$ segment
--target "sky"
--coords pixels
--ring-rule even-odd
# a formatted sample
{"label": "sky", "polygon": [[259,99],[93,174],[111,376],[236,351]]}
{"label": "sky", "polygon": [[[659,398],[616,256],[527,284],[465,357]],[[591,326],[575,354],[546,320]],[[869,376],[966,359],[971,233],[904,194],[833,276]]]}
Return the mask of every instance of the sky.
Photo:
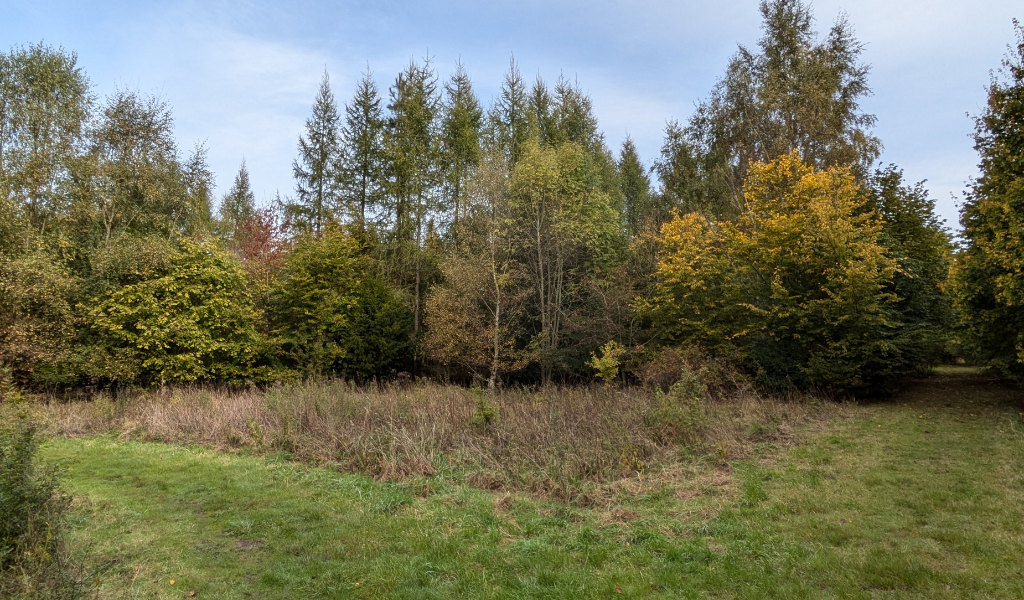
{"label": "sky", "polygon": [[[755,47],[761,29],[757,0],[710,3],[705,1],[520,0],[515,2],[433,1],[174,1],[0,1],[0,48],[42,42],[76,52],[99,100],[120,88],[159,95],[174,108],[176,138],[184,153],[198,143],[206,144],[220,195],[229,188],[244,157],[258,201],[293,193],[292,165],[298,140],[325,69],[340,103],[348,101],[362,72],[369,68],[384,93],[407,62],[430,57],[442,78],[463,62],[485,107],[493,101],[512,55],[528,82],[540,75],[551,84],[561,75],[578,81],[589,94],[609,146],[616,151],[628,134],[648,165],[657,157],[667,121],[685,121],[723,73],[738,44]],[[819,0],[812,3],[818,31],[824,33],[840,14],[845,14],[865,48],[862,59],[871,66],[870,83],[873,93],[861,106],[879,119],[874,130],[886,146],[880,162],[897,164],[910,182],[925,180],[940,215],[954,228],[961,194],[977,172],[970,116],[982,111],[992,70],[997,68],[1014,38],[1012,18],[1024,18],[1019,0]]]}

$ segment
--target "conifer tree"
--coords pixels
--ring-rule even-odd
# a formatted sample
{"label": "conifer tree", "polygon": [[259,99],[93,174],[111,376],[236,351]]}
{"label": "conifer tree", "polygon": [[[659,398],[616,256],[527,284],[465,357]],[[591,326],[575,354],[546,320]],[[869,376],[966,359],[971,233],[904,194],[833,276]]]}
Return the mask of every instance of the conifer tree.
{"label": "conifer tree", "polygon": [[293,173],[296,180],[297,201],[287,207],[295,225],[308,229],[316,236],[320,236],[325,226],[330,222],[337,207],[339,194],[338,173],[341,144],[340,133],[340,117],[330,85],[328,75],[325,71],[313,108],[312,116],[306,121],[306,135],[299,138],[299,156],[293,163]]}
{"label": "conifer tree", "polygon": [[232,235],[238,227],[245,223],[255,215],[255,196],[251,189],[249,174],[244,158],[235,177],[232,186],[222,199],[219,211],[220,219],[228,235]]}
{"label": "conifer tree", "polygon": [[473,91],[471,80],[460,62],[455,72],[445,86],[446,99],[441,127],[442,158],[444,163],[446,193],[452,212],[453,224],[457,229],[461,214],[465,211],[466,184],[473,168],[479,163],[481,154],[480,140],[483,112]]}
{"label": "conifer tree", "polygon": [[384,200],[383,180],[384,176],[383,137],[384,121],[380,95],[371,73],[368,69],[361,78],[351,103],[346,105],[346,119],[343,131],[344,148],[343,157],[343,179],[345,186],[345,205],[350,217],[365,225],[368,211],[375,214],[379,211]]}
{"label": "conifer tree", "polygon": [[530,136],[530,129],[527,94],[521,74],[513,56],[510,60],[510,65],[502,84],[499,96],[490,110],[488,115],[492,138],[503,151],[510,166],[514,166],[521,156],[526,142]]}
{"label": "conifer tree", "polygon": [[619,180],[624,200],[625,211],[625,226],[628,233],[634,235],[639,232],[651,214],[651,205],[650,182],[644,167],[640,161],[635,145],[631,138],[627,136],[623,143],[618,164],[619,172]]}
{"label": "conifer tree", "polygon": [[530,129],[539,139],[542,144],[553,145],[559,140],[557,122],[552,109],[552,101],[551,93],[539,73],[529,94],[528,105],[530,124]]}
{"label": "conifer tree", "polygon": [[423,253],[427,232],[434,226],[431,219],[436,208],[436,190],[438,179],[437,119],[440,107],[437,89],[437,78],[428,60],[421,65],[411,62],[399,75],[390,91],[389,118],[385,136],[388,170],[388,188],[391,204],[392,231],[390,240],[393,268],[400,284],[412,286],[414,331],[418,333],[421,320],[420,310],[423,281]]}

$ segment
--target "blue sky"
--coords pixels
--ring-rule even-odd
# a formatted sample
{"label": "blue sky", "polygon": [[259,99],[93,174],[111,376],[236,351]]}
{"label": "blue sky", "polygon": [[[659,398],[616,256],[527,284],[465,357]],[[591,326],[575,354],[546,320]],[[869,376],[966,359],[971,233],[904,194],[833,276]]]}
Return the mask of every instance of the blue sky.
{"label": "blue sky", "polygon": [[[15,2],[0,0],[0,45],[4,47],[42,41],[76,51],[100,98],[122,86],[160,95],[173,106],[179,145],[186,151],[197,141],[206,142],[220,193],[228,188],[243,156],[248,163],[255,192],[260,200],[292,192],[291,165],[297,141],[325,67],[339,101],[345,101],[368,63],[383,92],[407,61],[430,55],[443,77],[462,59],[485,106],[495,96],[512,52],[528,81],[538,73],[551,83],[561,74],[576,79],[590,93],[603,131],[614,150],[628,132],[649,164],[656,157],[666,120],[685,120],[723,72],[738,43],[753,47],[760,34],[757,0],[716,3],[694,1],[602,1],[434,2],[211,1],[149,2]],[[900,165],[912,181],[926,179],[941,215],[954,225],[957,213],[954,202],[977,169],[970,135],[973,125],[966,113],[978,114],[985,101],[985,86],[1013,38],[1012,17],[1024,18],[1019,1],[821,0],[812,4],[821,32],[844,10],[866,48],[863,59],[873,66],[870,79],[874,94],[863,107],[878,117],[876,132],[886,145],[882,160]]]}

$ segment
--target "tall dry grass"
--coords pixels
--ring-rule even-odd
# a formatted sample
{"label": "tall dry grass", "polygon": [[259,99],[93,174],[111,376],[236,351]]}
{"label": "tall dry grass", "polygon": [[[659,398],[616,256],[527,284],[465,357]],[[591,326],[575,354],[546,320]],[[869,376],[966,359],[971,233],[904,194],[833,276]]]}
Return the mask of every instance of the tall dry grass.
{"label": "tall dry grass", "polygon": [[650,417],[658,408],[656,396],[646,389],[603,386],[505,390],[490,394],[446,385],[384,386],[361,389],[342,382],[320,382],[281,386],[267,390],[235,391],[205,388],[180,388],[151,393],[102,396],[90,402],[50,403],[40,407],[50,433],[71,437],[115,432],[123,439],[202,444],[224,449],[247,447],[260,451],[285,451],[295,459],[388,479],[449,473],[485,488],[523,489],[568,501],[585,501],[588,485],[606,483],[641,472],[654,472],[683,456],[724,460],[748,455],[757,442],[791,443],[798,425],[827,417],[831,406],[792,399],[765,398],[748,389],[711,397],[702,405],[703,422],[684,445],[659,435]]}

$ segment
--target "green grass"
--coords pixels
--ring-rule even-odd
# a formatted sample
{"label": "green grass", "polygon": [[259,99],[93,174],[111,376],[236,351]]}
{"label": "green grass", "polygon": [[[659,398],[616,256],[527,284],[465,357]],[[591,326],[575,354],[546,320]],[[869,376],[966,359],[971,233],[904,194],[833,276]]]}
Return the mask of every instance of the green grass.
{"label": "green grass", "polygon": [[1024,433],[1019,395],[970,374],[947,373],[922,382],[890,401],[851,407],[846,416],[806,435],[806,443],[786,451],[767,448],[749,460],[722,467],[708,462],[682,467],[677,477],[660,476],[665,485],[623,483],[607,505],[583,509],[517,496],[510,498],[459,484],[448,474],[390,484],[272,459],[188,447],[118,441],[112,438],[58,439],[47,445],[45,456],[66,465],[66,486],[80,501],[74,517],[75,542],[99,576],[101,598],[180,598],[195,590],[199,598],[583,598],[600,597],[703,598],[1024,598]]}

